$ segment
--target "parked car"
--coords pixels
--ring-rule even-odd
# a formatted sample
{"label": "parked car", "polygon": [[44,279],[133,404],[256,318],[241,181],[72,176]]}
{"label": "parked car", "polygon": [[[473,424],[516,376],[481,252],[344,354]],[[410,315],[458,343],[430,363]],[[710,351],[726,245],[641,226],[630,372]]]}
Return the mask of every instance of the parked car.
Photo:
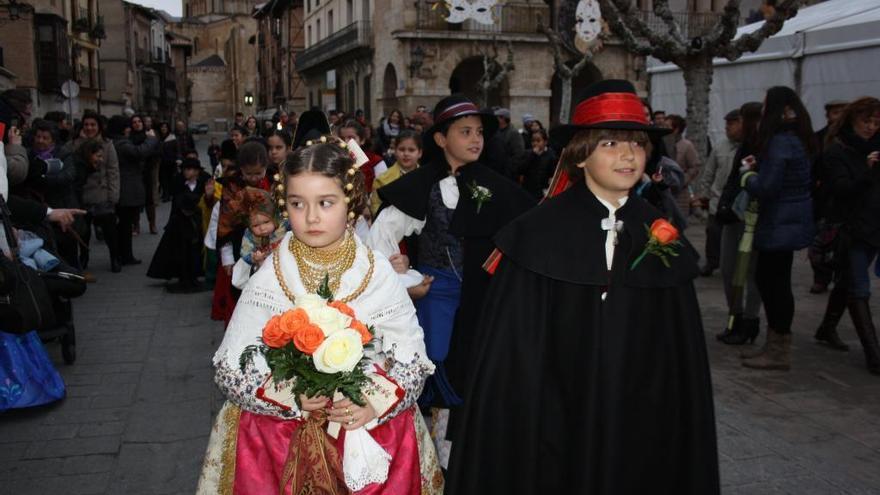
{"label": "parked car", "polygon": [[188,131],[192,134],[207,134],[209,131],[209,125],[206,123],[199,123],[197,124],[190,124]]}

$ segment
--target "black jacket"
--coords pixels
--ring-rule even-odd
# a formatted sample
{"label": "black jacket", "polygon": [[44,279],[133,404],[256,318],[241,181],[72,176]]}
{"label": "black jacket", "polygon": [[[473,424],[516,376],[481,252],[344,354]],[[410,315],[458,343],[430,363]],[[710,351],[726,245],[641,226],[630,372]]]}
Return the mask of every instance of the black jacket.
{"label": "black jacket", "polygon": [[[836,223],[843,223],[854,240],[860,240],[876,247],[880,247],[880,166],[868,167],[866,159],[869,149],[858,150],[838,139],[828,147],[823,155],[823,175],[826,179],[830,199],[829,206],[828,221]],[[875,142],[876,149],[880,151],[880,142]]]}

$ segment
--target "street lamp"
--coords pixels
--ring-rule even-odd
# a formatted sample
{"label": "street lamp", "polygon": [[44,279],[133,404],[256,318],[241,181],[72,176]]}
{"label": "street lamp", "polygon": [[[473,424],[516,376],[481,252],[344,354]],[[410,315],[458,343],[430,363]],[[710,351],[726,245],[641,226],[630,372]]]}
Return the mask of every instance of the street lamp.
{"label": "street lamp", "polygon": [[252,93],[249,92],[245,94],[244,99],[244,104],[247,106],[252,106],[254,102],[254,97]]}
{"label": "street lamp", "polygon": [[409,65],[410,77],[411,78],[415,77],[415,74],[418,73],[424,62],[425,52],[420,45],[415,45],[411,51],[411,61]]}
{"label": "street lamp", "polygon": [[7,6],[8,15],[10,21],[19,20],[22,13],[22,5],[16,0],[10,0]]}

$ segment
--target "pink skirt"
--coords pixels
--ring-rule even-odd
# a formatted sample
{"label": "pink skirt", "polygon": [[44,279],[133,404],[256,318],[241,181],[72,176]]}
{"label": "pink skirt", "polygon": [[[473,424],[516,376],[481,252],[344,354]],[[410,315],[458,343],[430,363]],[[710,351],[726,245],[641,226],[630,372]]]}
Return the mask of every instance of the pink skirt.
{"label": "pink skirt", "polygon": [[[298,420],[289,420],[242,411],[238,425],[233,493],[237,495],[261,495],[277,493],[291,438],[302,422]],[[388,478],[383,484],[371,484],[356,493],[367,495],[418,495],[421,489],[420,458],[412,408],[408,409],[387,422],[371,430],[370,434],[392,457]],[[345,430],[341,430],[336,445],[341,454],[344,446]],[[284,494],[291,493],[289,486]]]}

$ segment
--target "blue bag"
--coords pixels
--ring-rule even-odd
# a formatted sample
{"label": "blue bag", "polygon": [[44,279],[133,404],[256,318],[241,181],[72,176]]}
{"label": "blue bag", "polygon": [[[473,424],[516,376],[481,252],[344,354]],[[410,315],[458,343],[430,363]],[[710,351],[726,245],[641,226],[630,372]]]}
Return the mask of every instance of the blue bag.
{"label": "blue bag", "polygon": [[39,406],[65,398],[66,390],[64,382],[48,355],[36,331],[21,334],[15,334],[0,332],[0,413],[9,409]]}

